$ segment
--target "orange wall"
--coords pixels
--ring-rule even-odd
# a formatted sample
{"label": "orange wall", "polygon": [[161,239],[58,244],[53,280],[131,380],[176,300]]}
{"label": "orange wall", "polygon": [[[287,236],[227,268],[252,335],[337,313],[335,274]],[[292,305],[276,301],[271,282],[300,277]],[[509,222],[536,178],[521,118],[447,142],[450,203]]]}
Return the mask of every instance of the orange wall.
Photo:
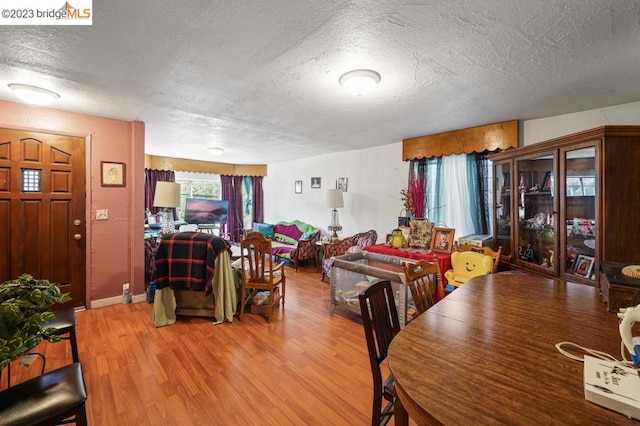
{"label": "orange wall", "polygon": [[[122,295],[122,283],[131,282],[133,295],[144,293],[144,242],[143,238],[144,190],[144,122],[130,122],[0,101],[0,127],[84,137],[86,141],[86,227],[87,295],[86,306],[90,307],[92,301]],[[102,187],[100,183],[100,161],[122,162],[126,164],[126,187]],[[109,219],[105,221],[95,221],[95,209],[109,209]]]}

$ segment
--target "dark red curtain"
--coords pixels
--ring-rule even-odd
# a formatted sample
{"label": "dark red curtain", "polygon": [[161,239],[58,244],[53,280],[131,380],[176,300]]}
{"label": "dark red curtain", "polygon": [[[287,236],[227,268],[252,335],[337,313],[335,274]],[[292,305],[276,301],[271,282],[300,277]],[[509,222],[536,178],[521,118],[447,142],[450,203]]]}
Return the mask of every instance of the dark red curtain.
{"label": "dark red curtain", "polygon": [[243,176],[231,176],[221,175],[222,189],[222,199],[229,202],[228,216],[225,230],[230,240],[234,242],[240,242],[243,226],[243,211],[242,194]]}
{"label": "dark red curtain", "polygon": [[[175,182],[175,175],[174,171],[145,169],[145,209],[149,209],[152,214],[158,213],[159,209],[153,206],[153,202],[155,194],[156,182],[159,181]],[[177,213],[175,208],[171,209],[174,217],[177,221]]]}
{"label": "dark red curtain", "polygon": [[253,222],[263,223],[264,209],[263,194],[263,190],[262,186],[263,178],[262,176],[252,176],[252,210],[253,216],[252,218]]}

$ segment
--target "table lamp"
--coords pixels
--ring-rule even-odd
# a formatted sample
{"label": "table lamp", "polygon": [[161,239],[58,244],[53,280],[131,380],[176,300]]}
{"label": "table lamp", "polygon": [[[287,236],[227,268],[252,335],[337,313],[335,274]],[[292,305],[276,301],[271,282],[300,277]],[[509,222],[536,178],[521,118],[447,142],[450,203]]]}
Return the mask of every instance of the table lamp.
{"label": "table lamp", "polygon": [[344,207],[343,195],[343,191],[340,189],[331,189],[327,191],[327,203],[328,207],[333,209],[331,215],[331,223],[328,227],[328,229],[332,234],[330,242],[334,243],[339,241],[337,233],[341,231],[343,227],[339,224],[339,220],[337,208],[341,208]]}
{"label": "table lamp", "polygon": [[178,183],[162,181],[157,181],[156,186],[153,205],[162,209],[162,227],[160,231],[160,235],[166,235],[173,232],[173,216],[170,210],[172,208],[178,207],[180,204],[180,184]]}

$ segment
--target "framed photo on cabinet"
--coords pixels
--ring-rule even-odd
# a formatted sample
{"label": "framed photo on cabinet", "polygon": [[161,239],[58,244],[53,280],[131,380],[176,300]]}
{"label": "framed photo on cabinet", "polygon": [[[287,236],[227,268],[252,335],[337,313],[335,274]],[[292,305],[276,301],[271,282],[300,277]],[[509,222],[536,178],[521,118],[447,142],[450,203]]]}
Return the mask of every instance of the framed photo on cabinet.
{"label": "framed photo on cabinet", "polygon": [[594,262],[595,261],[594,257],[581,254],[579,254],[576,259],[574,266],[574,273],[585,278],[590,278],[593,270]]}
{"label": "framed photo on cabinet", "polygon": [[451,253],[454,237],[455,229],[449,228],[440,228],[434,227],[431,242],[431,246],[430,250],[433,252],[446,253]]}

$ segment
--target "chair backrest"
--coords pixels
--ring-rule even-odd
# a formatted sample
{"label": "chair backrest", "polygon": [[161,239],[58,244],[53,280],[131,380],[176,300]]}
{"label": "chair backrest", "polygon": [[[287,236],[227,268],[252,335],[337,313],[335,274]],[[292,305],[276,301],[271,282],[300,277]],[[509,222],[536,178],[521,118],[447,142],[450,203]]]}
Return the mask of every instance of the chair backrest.
{"label": "chair backrest", "polygon": [[366,290],[359,294],[359,301],[371,367],[374,378],[374,387],[379,384],[381,393],[382,380],[382,376],[380,368],[380,363],[386,359],[388,348],[392,340],[400,331],[400,325],[391,284],[389,280],[382,280],[371,285]]}
{"label": "chair backrest", "polygon": [[418,315],[423,313],[434,304],[434,296],[438,281],[441,281],[441,273],[438,262],[429,262],[425,260],[419,260],[414,263],[408,262],[403,262],[404,271],[406,278]]}
{"label": "chair backrest", "polygon": [[374,230],[369,230],[369,231],[358,233],[349,238],[353,239],[353,244],[358,246],[361,248],[367,247],[365,246],[376,244],[377,240],[377,232]]}
{"label": "chair backrest", "polygon": [[497,273],[503,247],[499,246],[497,251],[487,246],[481,248],[470,245],[463,245],[461,246],[456,246],[455,251],[465,252],[466,251],[471,251],[484,254],[484,255],[491,256],[493,260],[493,266],[492,273]]}
{"label": "chair backrest", "polygon": [[270,281],[272,277],[268,272],[273,270],[273,260],[271,239],[266,239],[263,233],[259,232],[248,232],[245,237],[240,243],[241,255],[241,268],[243,281],[248,282],[262,283]]}
{"label": "chair backrest", "polygon": [[[374,283],[358,295],[373,379],[373,399],[371,425],[386,424],[393,414],[393,404],[395,400],[392,377],[390,376],[383,381],[380,365],[386,358],[389,346],[394,337],[400,332],[400,325],[391,284],[387,279]],[[389,402],[382,410],[382,402],[383,398]]]}

